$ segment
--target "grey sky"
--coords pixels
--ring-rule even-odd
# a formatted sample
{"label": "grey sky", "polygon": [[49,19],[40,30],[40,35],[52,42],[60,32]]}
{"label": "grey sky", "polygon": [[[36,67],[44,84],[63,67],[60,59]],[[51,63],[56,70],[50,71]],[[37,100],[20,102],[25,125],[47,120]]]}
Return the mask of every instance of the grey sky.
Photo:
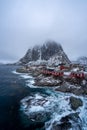
{"label": "grey sky", "polygon": [[75,60],[78,56],[83,56],[81,55],[87,56],[87,5],[87,0],[0,0],[0,61],[11,61],[13,62],[18,60],[24,55],[28,48],[36,44],[42,44],[47,40],[53,40],[57,42],[61,43],[65,51],[68,55],[71,60]]}

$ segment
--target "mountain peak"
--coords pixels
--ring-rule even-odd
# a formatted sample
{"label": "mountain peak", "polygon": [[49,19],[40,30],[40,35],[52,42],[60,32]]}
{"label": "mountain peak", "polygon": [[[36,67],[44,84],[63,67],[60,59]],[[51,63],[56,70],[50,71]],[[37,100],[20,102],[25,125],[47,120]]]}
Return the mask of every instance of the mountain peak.
{"label": "mountain peak", "polygon": [[56,57],[55,60],[56,58],[59,63],[60,61],[64,63],[68,63],[69,65],[70,61],[67,56],[63,50],[62,46],[60,45],[62,44],[57,43],[54,41],[48,41],[46,42],[41,46],[39,45],[35,45],[32,49],[28,49],[27,53],[25,54],[23,58],[20,59],[21,64],[26,64],[33,61],[42,60],[43,60],[47,61],[51,58],[55,59],[53,58],[56,54],[57,59]]}

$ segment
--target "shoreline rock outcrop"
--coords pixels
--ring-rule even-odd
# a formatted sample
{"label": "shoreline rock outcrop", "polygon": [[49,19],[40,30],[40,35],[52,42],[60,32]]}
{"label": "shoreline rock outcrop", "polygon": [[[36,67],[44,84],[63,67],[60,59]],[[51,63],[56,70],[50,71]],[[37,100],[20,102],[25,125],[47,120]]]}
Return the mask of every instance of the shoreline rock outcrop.
{"label": "shoreline rock outcrop", "polygon": [[71,107],[73,110],[77,110],[79,107],[83,106],[83,103],[81,99],[79,98],[78,98],[71,96],[70,99],[70,103]]}
{"label": "shoreline rock outcrop", "polygon": [[[86,80],[84,85],[82,84],[83,80],[78,79],[74,79],[76,80],[72,79],[72,80],[66,78],[60,77],[55,77],[47,75],[43,75],[41,72],[41,68],[33,66],[30,67],[29,66],[27,70],[26,67],[23,67],[16,70],[17,72],[22,73],[28,73],[28,74],[33,76],[35,81],[33,85],[35,86],[46,87],[54,87],[55,91],[60,91],[66,93],[72,93],[76,95],[87,95],[87,85]],[[79,80],[79,82],[77,81]]]}

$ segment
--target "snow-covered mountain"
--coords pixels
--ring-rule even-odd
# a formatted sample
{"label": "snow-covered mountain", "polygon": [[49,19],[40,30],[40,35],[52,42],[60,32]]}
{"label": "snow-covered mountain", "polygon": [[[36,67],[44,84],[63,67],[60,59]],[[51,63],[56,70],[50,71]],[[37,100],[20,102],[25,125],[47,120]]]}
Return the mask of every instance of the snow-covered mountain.
{"label": "snow-covered mountain", "polygon": [[83,56],[81,58],[80,56],[77,60],[78,63],[80,64],[87,65],[87,57]]}
{"label": "snow-covered mountain", "polygon": [[53,41],[49,41],[45,43],[41,46],[39,45],[34,46],[32,49],[28,49],[27,53],[25,54],[23,58],[20,59],[18,63],[23,64],[27,64],[31,63],[31,62],[35,64],[36,63],[41,63],[43,62],[48,64],[52,64],[56,65],[62,63],[69,64],[70,62],[69,58],[68,57],[63,50],[62,46],[59,44]]}

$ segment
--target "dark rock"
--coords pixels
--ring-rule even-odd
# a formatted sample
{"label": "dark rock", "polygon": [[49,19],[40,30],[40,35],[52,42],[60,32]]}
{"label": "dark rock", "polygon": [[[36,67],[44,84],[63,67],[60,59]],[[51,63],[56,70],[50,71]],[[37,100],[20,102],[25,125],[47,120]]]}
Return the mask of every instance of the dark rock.
{"label": "dark rock", "polygon": [[81,121],[79,117],[79,113],[72,113],[68,115],[66,115],[66,116],[61,118],[61,120],[57,122],[56,120],[52,125],[52,129],[50,130],[69,130],[70,128],[75,129],[81,130]]}
{"label": "dark rock", "polygon": [[33,121],[38,122],[46,122],[50,117],[50,113],[48,112],[43,112],[45,111],[42,112],[38,111],[40,112],[36,112],[30,113],[31,114],[27,117]]}
{"label": "dark rock", "polygon": [[16,72],[21,73],[28,73],[28,69],[27,71],[26,69],[22,67],[23,68],[20,68],[16,69]]}
{"label": "dark rock", "polygon": [[83,86],[85,87],[81,86],[79,85],[81,84],[72,84],[74,83],[70,84],[71,83],[67,81],[67,83],[65,80],[65,82],[61,84],[58,88],[54,89],[57,91],[65,92],[72,93],[76,95],[87,95],[87,86]]}
{"label": "dark rock", "polygon": [[35,84],[33,85],[42,86],[50,86],[48,87],[56,86],[60,85],[61,81],[62,80],[54,79],[52,76],[46,77],[41,76],[35,79]]}
{"label": "dark rock", "polygon": [[[74,89],[73,92],[74,94],[79,95],[83,95],[84,93],[84,91],[82,87],[78,89]],[[86,93],[85,92],[85,94],[86,94]]]}
{"label": "dark rock", "polygon": [[51,130],[69,130],[67,129],[71,128],[71,123],[69,122],[64,123],[66,122],[59,124],[53,124],[53,126]]}
{"label": "dark rock", "polygon": [[70,99],[70,103],[71,107],[73,110],[77,110],[80,106],[83,106],[83,103],[81,99],[79,98],[78,98],[71,96]]}
{"label": "dark rock", "polygon": [[34,121],[29,119],[23,112],[18,113],[20,114],[20,119],[22,124],[24,128],[24,130],[37,130],[35,129],[39,130],[37,129],[45,130],[44,127],[44,122],[40,122],[42,121],[38,122],[40,121],[36,122]]}

